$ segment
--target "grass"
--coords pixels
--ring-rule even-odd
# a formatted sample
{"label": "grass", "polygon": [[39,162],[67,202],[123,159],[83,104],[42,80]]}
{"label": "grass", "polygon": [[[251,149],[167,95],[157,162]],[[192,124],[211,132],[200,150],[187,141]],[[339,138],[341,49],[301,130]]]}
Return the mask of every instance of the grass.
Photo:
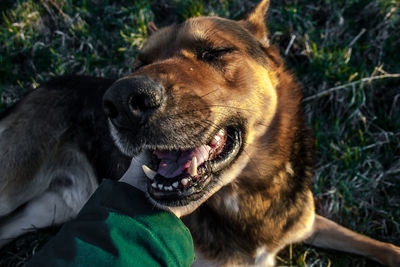
{"label": "grass", "polygon": [[[400,46],[400,21],[399,2],[395,0],[338,0],[282,0],[272,1],[267,22],[272,42],[279,46],[288,64],[303,85],[305,96],[304,103],[309,124],[313,127],[316,138],[316,170],[313,189],[318,213],[359,232],[384,241],[400,244],[400,77],[400,54],[397,50]],[[104,1],[100,4],[92,0],[26,0],[0,2],[2,12],[0,24],[0,111],[11,105],[27,92],[27,88],[35,88],[39,83],[57,75],[73,73],[117,78],[130,72],[135,54],[146,38],[146,24],[153,20],[159,25],[180,22],[189,17],[201,15],[218,15],[235,19],[241,18],[257,1],[222,0],[144,1]],[[294,245],[281,252],[278,266],[376,266],[374,262],[347,254],[317,249],[301,245]],[[39,247],[50,235],[40,232],[18,240],[0,252],[0,266],[22,266],[32,253],[33,248]]]}

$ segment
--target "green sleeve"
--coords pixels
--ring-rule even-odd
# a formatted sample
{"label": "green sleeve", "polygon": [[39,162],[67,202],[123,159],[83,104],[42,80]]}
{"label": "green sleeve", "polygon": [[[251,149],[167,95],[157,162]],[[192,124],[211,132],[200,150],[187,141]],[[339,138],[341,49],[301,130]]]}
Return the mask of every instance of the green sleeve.
{"label": "green sleeve", "polygon": [[144,193],[127,184],[108,180],[104,180],[100,186],[81,211],[75,220],[65,224],[57,235],[51,240],[33,257],[27,266],[93,266],[97,267],[104,266],[189,266],[194,262],[193,242],[189,231],[179,218],[171,213],[157,209],[145,198]]}

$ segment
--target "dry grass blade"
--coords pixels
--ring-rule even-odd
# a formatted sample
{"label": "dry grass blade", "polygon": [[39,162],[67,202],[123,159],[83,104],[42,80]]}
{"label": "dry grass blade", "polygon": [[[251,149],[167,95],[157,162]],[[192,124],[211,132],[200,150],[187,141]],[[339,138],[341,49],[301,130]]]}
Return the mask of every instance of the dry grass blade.
{"label": "dry grass blade", "polygon": [[342,85],[330,88],[326,90],[324,90],[318,93],[311,96],[305,97],[302,102],[307,102],[314,99],[324,96],[325,96],[332,92],[348,88],[358,84],[361,84],[366,82],[370,82],[374,80],[384,79],[391,78],[399,78],[400,74],[383,74],[385,75],[381,75],[364,78],[359,80]]}

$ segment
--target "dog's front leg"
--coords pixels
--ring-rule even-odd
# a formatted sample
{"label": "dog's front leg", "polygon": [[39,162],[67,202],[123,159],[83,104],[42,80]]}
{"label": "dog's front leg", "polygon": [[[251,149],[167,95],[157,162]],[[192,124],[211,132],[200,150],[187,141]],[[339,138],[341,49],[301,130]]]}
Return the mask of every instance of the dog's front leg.
{"label": "dog's front leg", "polygon": [[400,266],[400,247],[394,246],[394,245],[378,241],[352,231],[346,228],[341,226],[330,220],[316,214],[312,236],[305,241],[305,243],[315,246],[324,248],[337,250],[362,255],[378,261],[383,264],[394,267],[396,266]]}

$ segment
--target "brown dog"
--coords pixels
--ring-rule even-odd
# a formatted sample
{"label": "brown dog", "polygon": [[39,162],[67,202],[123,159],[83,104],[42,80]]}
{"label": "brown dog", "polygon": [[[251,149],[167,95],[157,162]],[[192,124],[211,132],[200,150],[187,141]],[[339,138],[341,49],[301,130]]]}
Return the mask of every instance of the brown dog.
{"label": "brown dog", "polygon": [[[216,193],[193,214],[183,219],[192,232],[196,250],[196,266],[226,265],[273,266],[276,254],[286,245],[304,240],[313,245],[364,255],[390,266],[400,266],[400,248],[359,235],[315,214],[312,194],[310,188],[313,172],[313,143],[312,134],[305,124],[301,104],[302,94],[299,86],[285,67],[275,47],[269,44],[264,19],[269,3],[263,0],[245,20],[235,21],[214,17],[201,17],[158,30],[152,26],[152,34],[138,56],[137,67],[133,73],[114,82],[108,80],[84,77],[62,77],[45,84],[22,100],[18,105],[4,115],[0,122],[0,165],[3,171],[0,177],[0,216],[4,216],[0,229],[0,238],[7,240],[22,234],[30,226],[41,227],[63,222],[73,217],[97,186],[98,177],[119,178],[129,165],[129,158],[139,156],[148,163],[142,168],[148,178],[148,198],[162,209],[169,206],[187,206]],[[101,97],[108,87],[103,99],[106,116],[101,112]]]}

